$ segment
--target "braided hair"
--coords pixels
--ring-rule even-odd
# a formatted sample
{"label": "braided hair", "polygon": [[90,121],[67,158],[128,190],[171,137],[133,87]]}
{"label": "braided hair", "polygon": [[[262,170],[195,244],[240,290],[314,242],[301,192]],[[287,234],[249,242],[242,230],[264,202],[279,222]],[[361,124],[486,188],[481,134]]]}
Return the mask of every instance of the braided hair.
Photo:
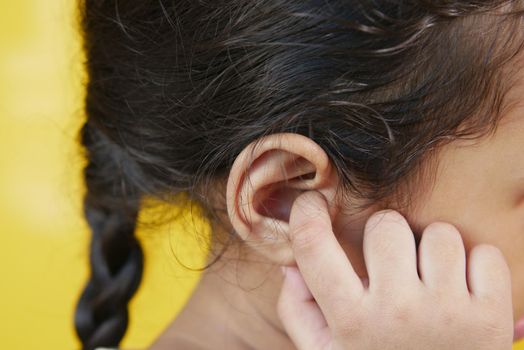
{"label": "braided hair", "polygon": [[140,191],[128,178],[128,174],[135,170],[129,167],[132,162],[125,158],[124,153],[87,122],[81,130],[82,142],[87,151],[88,164],[83,171],[87,190],[84,200],[84,213],[92,233],[90,248],[90,258],[91,274],[88,282],[78,302],[75,318],[75,325],[85,349],[91,349],[101,346],[117,346],[126,331],[128,320],[127,303],[138,288],[143,270],[143,254],[139,243],[134,235],[136,219],[139,209]]}
{"label": "braided hair", "polygon": [[504,107],[503,97],[513,84],[512,65],[524,42],[522,0],[105,0],[80,0],[80,10],[87,69],[86,122],[80,134],[88,163],[84,172],[86,187],[84,212],[92,234],[90,249],[91,274],[76,306],[75,325],[84,350],[91,350],[100,346],[119,346],[129,319],[127,304],[139,286],[144,262],[140,245],[134,234],[141,201],[147,197],[169,199],[170,195],[185,192],[202,207],[209,220],[217,220],[220,206],[210,199],[221,199],[219,189],[238,154],[251,142],[271,133],[290,132],[308,136],[326,152],[338,174],[343,193],[371,203],[387,198],[414,180],[437,147],[459,137],[479,137],[493,130]]}

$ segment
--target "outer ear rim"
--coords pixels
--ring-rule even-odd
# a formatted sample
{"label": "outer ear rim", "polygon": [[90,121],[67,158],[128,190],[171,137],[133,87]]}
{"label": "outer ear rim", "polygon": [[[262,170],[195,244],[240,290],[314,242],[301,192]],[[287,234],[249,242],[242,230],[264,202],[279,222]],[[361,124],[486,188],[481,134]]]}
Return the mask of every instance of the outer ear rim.
{"label": "outer ear rim", "polygon": [[[324,187],[328,181],[332,180],[332,169],[329,158],[323,149],[316,143],[306,136],[294,133],[278,133],[264,136],[254,141],[241,151],[235,160],[230,171],[227,183],[226,194],[226,199],[228,214],[230,220],[236,232],[244,239],[253,231],[246,216],[239,209],[239,198],[238,193],[241,193],[243,184],[251,166],[256,159],[266,152],[274,149],[278,149],[292,153],[314,163],[316,170],[314,178],[301,180],[296,186],[296,188],[306,190]],[[288,223],[278,220],[281,227],[285,230],[289,230]],[[297,148],[292,147],[296,142],[301,142],[305,147]],[[233,179],[240,179],[237,184]],[[328,194],[327,198],[333,197]]]}

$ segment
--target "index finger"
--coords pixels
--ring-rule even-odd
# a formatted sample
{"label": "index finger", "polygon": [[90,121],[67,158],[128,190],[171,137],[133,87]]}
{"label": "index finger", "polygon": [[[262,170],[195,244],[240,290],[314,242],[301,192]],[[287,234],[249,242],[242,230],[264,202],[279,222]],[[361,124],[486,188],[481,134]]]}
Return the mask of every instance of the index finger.
{"label": "index finger", "polygon": [[[308,191],[298,195],[292,207],[289,222],[289,235],[295,259],[301,273],[312,294],[322,310],[329,324],[330,318],[340,314],[340,306],[350,304],[359,300],[364,290],[361,280],[355,272],[350,262],[335,236],[333,232],[326,199],[322,194],[316,191]],[[342,300],[346,304],[341,304]]]}

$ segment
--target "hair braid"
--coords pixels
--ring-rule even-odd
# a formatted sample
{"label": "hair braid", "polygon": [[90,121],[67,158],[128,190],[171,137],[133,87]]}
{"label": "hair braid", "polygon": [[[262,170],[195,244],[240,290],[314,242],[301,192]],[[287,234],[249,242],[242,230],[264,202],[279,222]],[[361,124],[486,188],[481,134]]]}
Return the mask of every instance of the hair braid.
{"label": "hair braid", "polygon": [[143,254],[139,243],[134,234],[140,199],[139,191],[127,179],[126,173],[130,166],[129,161],[118,147],[105,138],[101,132],[90,126],[88,121],[81,130],[82,142],[87,152],[88,163],[84,170],[84,174],[87,190],[84,200],[84,212],[92,233],[90,248],[90,262],[91,272],[89,280],[78,302],[75,317],[75,326],[84,350],[91,350],[100,346],[117,346],[125,333],[128,322],[127,304],[137,289],[141,279],[143,264]]}

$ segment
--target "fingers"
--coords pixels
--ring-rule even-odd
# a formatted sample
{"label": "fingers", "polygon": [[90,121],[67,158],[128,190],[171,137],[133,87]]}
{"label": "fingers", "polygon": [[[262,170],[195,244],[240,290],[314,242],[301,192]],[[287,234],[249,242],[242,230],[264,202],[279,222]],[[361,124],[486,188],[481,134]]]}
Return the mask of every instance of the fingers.
{"label": "fingers", "polygon": [[366,221],[363,243],[364,256],[369,278],[370,291],[390,291],[397,288],[409,288],[415,283],[420,283],[417,270],[416,244],[414,236],[405,218],[399,213],[393,210],[384,210],[375,213]]}
{"label": "fingers", "polygon": [[301,194],[295,201],[291,210],[289,225],[291,244],[298,267],[308,287],[324,314],[329,324],[340,311],[341,302],[348,308],[352,303],[358,301],[362,295],[364,288],[360,279],[355,272],[346,255],[333,233],[326,200],[321,193],[314,191],[309,191]]}
{"label": "fingers", "polygon": [[453,225],[442,222],[434,222],[426,227],[422,235],[418,250],[419,262],[419,268],[422,281],[427,287],[436,291],[444,290],[448,293],[456,293],[456,295],[468,295],[469,293],[466,281],[466,258],[464,246],[460,233]]}
{"label": "fingers", "polygon": [[482,299],[488,299],[491,301],[498,301],[504,305],[511,304],[511,275],[510,270],[503,255],[499,249],[493,245],[481,244],[472,248],[469,253],[468,272],[468,283],[470,288],[470,292],[476,297]]}
{"label": "fingers", "polygon": [[307,350],[320,349],[324,348],[326,343],[329,339],[330,332],[323,315],[297,268],[291,267],[287,267],[284,276],[284,281],[278,302],[278,313],[287,333],[299,350]]}

